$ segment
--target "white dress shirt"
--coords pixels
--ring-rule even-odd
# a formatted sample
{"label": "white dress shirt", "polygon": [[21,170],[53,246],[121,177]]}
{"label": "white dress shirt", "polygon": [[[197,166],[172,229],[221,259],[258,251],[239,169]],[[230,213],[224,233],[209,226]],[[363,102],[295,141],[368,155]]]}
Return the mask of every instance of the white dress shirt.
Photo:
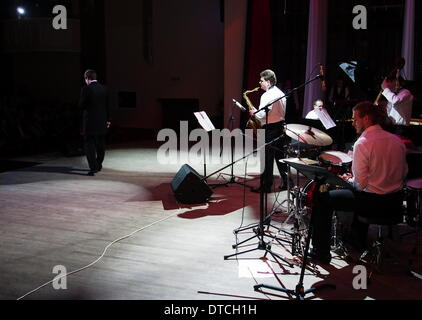
{"label": "white dress shirt", "polygon": [[[268,120],[268,124],[280,122],[285,120],[286,108],[286,98],[284,98],[269,106]],[[265,106],[279,98],[286,96],[277,86],[273,86],[261,96],[259,110],[265,107]],[[262,125],[266,124],[266,113],[264,109],[254,116],[259,119]]]}
{"label": "white dress shirt", "polygon": [[306,115],[305,119],[315,120],[319,120],[319,116],[318,115],[315,111],[316,110],[312,110]]}
{"label": "white dress shirt", "polygon": [[352,169],[355,184],[358,189],[367,192],[379,194],[387,194],[402,190],[408,169],[406,159],[406,148],[402,141],[396,136],[383,130],[379,125],[374,125],[366,129],[355,143],[354,147]]}
{"label": "white dress shirt", "polygon": [[387,109],[388,116],[394,120],[395,124],[400,125],[409,125],[411,119],[412,113],[413,100],[414,98],[410,91],[406,89],[401,89],[397,94],[393,92],[387,87],[383,92],[383,94],[386,98],[388,100]]}

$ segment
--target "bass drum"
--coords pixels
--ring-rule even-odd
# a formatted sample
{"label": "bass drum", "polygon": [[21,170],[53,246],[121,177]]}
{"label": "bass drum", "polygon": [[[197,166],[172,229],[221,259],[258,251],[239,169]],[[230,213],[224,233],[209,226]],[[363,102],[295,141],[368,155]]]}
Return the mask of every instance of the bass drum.
{"label": "bass drum", "polygon": [[[299,214],[298,222],[299,228],[301,231],[302,240],[307,235],[309,226],[313,212],[314,200],[315,200],[318,184],[313,181],[308,182],[300,193],[299,198],[299,206],[298,210]],[[342,223],[338,220],[337,214],[333,214],[333,217],[331,223],[331,246],[332,250],[337,250],[342,240],[344,232]],[[335,190],[340,188],[326,185],[327,190]]]}
{"label": "bass drum", "polygon": [[299,195],[298,204],[299,220],[300,229],[308,229],[311,217],[313,205],[314,198],[316,194],[317,189],[317,182],[311,181],[306,184],[302,190]]}
{"label": "bass drum", "polygon": [[313,181],[309,181],[298,194],[296,201],[296,210],[294,226],[294,230],[292,237],[292,255],[296,256],[299,255],[303,256],[306,246],[305,239],[307,238],[309,226],[311,218],[313,205],[312,205],[316,190],[317,184]]}

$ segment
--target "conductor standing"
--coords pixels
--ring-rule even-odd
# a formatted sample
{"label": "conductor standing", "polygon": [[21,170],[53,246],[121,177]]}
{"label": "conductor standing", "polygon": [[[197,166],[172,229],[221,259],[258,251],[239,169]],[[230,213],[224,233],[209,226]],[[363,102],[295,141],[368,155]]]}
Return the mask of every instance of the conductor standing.
{"label": "conductor standing", "polygon": [[93,70],[87,70],[84,74],[84,78],[86,85],[82,88],[80,97],[79,106],[83,113],[82,126],[82,133],[84,137],[84,147],[87,160],[90,170],[88,173],[89,176],[93,176],[102,169],[102,164],[105,156],[106,136],[107,130],[110,126],[109,110],[108,101],[108,96],[106,87],[97,81],[97,73]]}

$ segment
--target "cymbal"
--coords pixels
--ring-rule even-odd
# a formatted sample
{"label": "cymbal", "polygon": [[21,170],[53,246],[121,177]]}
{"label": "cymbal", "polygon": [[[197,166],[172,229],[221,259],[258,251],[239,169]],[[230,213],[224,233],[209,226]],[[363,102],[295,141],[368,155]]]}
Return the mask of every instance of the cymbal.
{"label": "cymbal", "polygon": [[332,138],[328,135],[320,130],[313,128],[309,126],[298,124],[287,124],[286,129],[286,134],[291,138],[305,144],[316,146],[330,146],[333,142]]}
{"label": "cymbal", "polygon": [[278,161],[282,162],[286,162],[284,161],[295,163],[307,165],[318,165],[319,163],[320,162],[307,158],[288,158],[284,159],[281,159]]}

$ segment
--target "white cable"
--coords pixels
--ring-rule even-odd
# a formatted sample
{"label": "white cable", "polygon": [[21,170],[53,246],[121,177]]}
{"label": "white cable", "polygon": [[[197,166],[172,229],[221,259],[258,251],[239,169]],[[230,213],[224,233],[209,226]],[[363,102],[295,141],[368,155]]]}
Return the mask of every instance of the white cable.
{"label": "white cable", "polygon": [[50,284],[54,281],[57,281],[63,278],[79,272],[88,268],[94,265],[102,259],[105,255],[107,251],[112,245],[125,239],[129,238],[135,234],[140,232],[155,225],[171,218],[180,213],[178,212],[174,214],[162,219],[152,223],[133,232],[128,235],[122,237],[115,240],[105,247],[100,257],[93,262],[89,264],[88,265],[76,270],[65,274],[59,277],[57,277],[45,283],[33,290],[18,298],[17,300],[20,300],[33,293]]}

